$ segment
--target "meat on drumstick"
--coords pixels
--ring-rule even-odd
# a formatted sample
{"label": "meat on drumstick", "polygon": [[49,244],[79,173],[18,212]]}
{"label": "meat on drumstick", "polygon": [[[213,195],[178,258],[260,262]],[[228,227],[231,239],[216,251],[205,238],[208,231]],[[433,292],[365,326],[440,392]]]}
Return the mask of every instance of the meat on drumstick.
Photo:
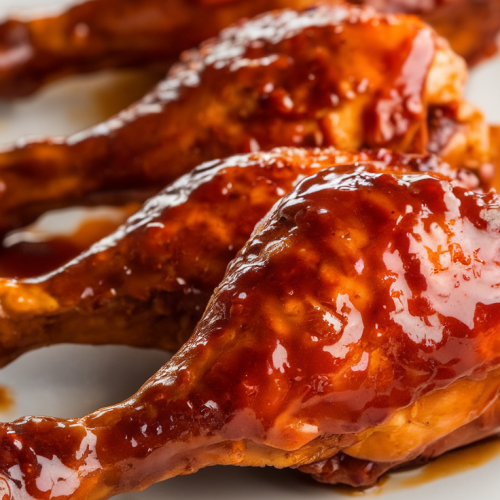
{"label": "meat on drumstick", "polygon": [[287,467],[305,466],[331,459],[340,453],[355,460],[394,465],[412,461],[449,437],[460,444],[475,427],[479,438],[499,428],[500,340],[500,265],[500,199],[496,193],[478,194],[453,184],[437,173],[385,173],[360,162],[343,170],[326,169],[308,178],[276,205],[229,267],[193,335],[179,352],[130,399],[82,418],[67,420],[44,417],[26,417],[9,424],[0,424],[0,488],[4,499],[98,499],[146,487],[154,482],[216,464]]}
{"label": "meat on drumstick", "polygon": [[[181,52],[197,45],[243,17],[250,17],[269,10],[283,8],[301,9],[316,5],[316,0],[141,0],[86,0],[57,15],[23,20],[12,16],[0,25],[0,99],[28,95],[47,82],[69,74],[81,73],[112,67],[136,67],[154,64],[165,65],[176,59]],[[373,5],[382,12],[403,12],[419,15],[450,41],[453,49],[472,63],[492,53],[496,46],[496,37],[500,29],[500,6],[497,0],[457,0],[417,2],[413,0],[351,0],[355,3]],[[340,0],[322,0],[331,5],[340,4]]]}
{"label": "meat on drumstick", "polygon": [[281,197],[292,190],[301,179],[322,169],[349,162],[374,160],[381,169],[405,169],[409,171],[437,171],[463,184],[479,180],[473,175],[456,179],[457,172],[434,157],[403,156],[383,150],[358,153],[343,153],[333,149],[306,150],[293,148],[281,148],[270,152],[241,155],[203,165],[182,177],[150,200],[118,230],[66,265],[45,276],[24,280],[0,279],[0,367],[28,350],[59,343],[114,344],[177,350],[191,334],[201,316],[212,293],[223,277],[227,265],[246,242],[255,226]]}
{"label": "meat on drumstick", "polygon": [[481,114],[463,99],[463,85],[467,74],[464,64],[432,30],[414,17],[377,15],[370,9],[343,5],[338,7],[323,6],[300,12],[289,10],[278,11],[238,25],[225,31],[217,38],[188,53],[155,90],[141,101],[110,120],[90,130],[70,137],[24,141],[0,152],[0,232],[24,225],[46,209],[81,202],[83,195],[94,192],[145,187],[159,189],[203,162],[236,154],[282,146],[334,146],[343,150],[384,147],[403,152],[439,154],[455,167],[477,167],[489,159],[488,130]]}

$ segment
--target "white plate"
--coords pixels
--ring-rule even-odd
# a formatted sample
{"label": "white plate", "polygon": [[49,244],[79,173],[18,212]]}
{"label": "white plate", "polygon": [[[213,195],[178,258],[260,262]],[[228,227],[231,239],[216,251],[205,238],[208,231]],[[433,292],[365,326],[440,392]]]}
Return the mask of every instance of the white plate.
{"label": "white plate", "polygon": [[[62,417],[78,417],[104,406],[119,402],[131,394],[168,359],[164,352],[137,350],[120,347],[86,347],[58,346],[28,354],[0,371],[0,387],[7,387],[15,401],[8,411],[0,412],[0,420],[11,420],[26,414],[38,414]],[[109,98],[117,109],[124,105],[131,87],[144,88],[148,79],[127,74],[118,77],[106,74],[80,78],[73,78],[46,89],[35,97],[0,107],[0,143],[28,134],[64,134],[76,131],[98,122],[109,113]],[[142,493],[134,493],[121,497],[131,500],[158,500],[168,498],[185,499],[224,500],[266,498],[281,500],[338,498],[346,493],[328,486],[318,485],[302,474],[288,470],[282,471],[271,469],[242,469],[234,467],[217,467],[203,470],[194,475],[177,478],[155,485]],[[397,475],[379,489],[365,494],[384,500],[402,499],[409,500],[441,500],[448,497],[457,500],[498,500],[500,488],[500,442],[463,452],[438,462],[429,468]],[[469,87],[469,98],[482,107],[491,122],[500,122],[500,96],[498,92],[500,77],[500,57],[474,70]],[[46,0],[0,0],[0,15],[9,9],[43,5]],[[59,5],[70,1],[60,1],[49,3]],[[430,476],[438,477],[431,481]]]}

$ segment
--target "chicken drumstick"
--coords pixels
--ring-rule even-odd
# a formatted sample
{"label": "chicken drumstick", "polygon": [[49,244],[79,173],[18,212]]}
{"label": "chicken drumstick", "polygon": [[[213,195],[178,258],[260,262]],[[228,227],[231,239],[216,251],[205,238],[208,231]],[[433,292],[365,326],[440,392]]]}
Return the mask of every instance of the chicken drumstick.
{"label": "chicken drumstick", "polygon": [[463,61],[428,27],[414,17],[377,15],[370,9],[342,5],[335,7],[323,6],[300,12],[285,10],[262,16],[224,31],[219,37],[188,53],[156,90],[137,104],[105,123],[73,137],[25,142],[0,153],[0,233],[26,223],[49,206],[79,202],[86,193],[124,188],[154,187],[158,189],[205,161],[276,146],[332,146],[353,152],[363,147],[387,147],[401,152],[438,154],[454,166],[476,167],[488,160],[488,130],[481,114],[462,99],[466,71]]}
{"label": "chicken drumstick", "polygon": [[[142,0],[87,0],[56,16],[26,20],[11,18],[0,25],[0,98],[25,96],[47,82],[65,75],[113,67],[159,64],[164,65],[177,58],[180,53],[215,35],[222,29],[244,17],[250,17],[268,10],[283,8],[301,9],[315,5],[315,0]],[[420,2],[405,0],[353,0],[354,3],[376,6],[381,12],[401,12],[418,14],[451,42],[453,49],[472,63],[494,51],[496,36],[500,28],[500,6],[497,0],[463,0]],[[342,2],[338,0],[323,0],[331,6]]]}
{"label": "chicken drumstick", "polygon": [[[294,148],[281,148],[270,152],[237,156],[203,165],[181,178],[152,199],[121,228],[63,267],[45,276],[24,280],[0,279],[0,367],[28,350],[58,343],[115,344],[177,350],[191,334],[201,316],[212,293],[223,277],[227,265],[248,239],[255,226],[281,197],[290,191],[302,178],[325,168],[348,162],[374,160],[383,170],[436,171],[455,179],[458,173],[434,157],[401,156],[384,150],[358,153],[342,153],[332,148],[308,151]],[[479,182],[474,175],[455,180],[462,183]]]}
{"label": "chicken drumstick", "polygon": [[500,267],[498,263],[500,199],[495,193],[477,194],[451,184],[439,174],[380,173],[367,164],[343,169],[326,169],[306,179],[274,208],[231,264],[192,337],[174,357],[129,400],[79,419],[65,420],[43,417],[26,417],[10,424],[0,424],[0,486],[5,499],[98,499],[144,487],[156,481],[192,472],[211,464],[305,466],[343,454],[354,459],[394,464],[413,460],[434,444],[481,421],[492,433],[499,425],[498,399],[500,379],[500,338],[497,334],[500,317]]}

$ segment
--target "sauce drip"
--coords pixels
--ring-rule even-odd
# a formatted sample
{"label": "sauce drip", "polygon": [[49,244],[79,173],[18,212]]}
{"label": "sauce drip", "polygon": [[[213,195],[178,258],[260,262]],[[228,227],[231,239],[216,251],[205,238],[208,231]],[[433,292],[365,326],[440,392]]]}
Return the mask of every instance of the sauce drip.
{"label": "sauce drip", "polygon": [[500,456],[500,438],[486,440],[478,444],[473,445],[450,452],[431,462],[422,468],[418,469],[418,474],[397,482],[404,487],[416,487],[426,483],[447,477],[470,470],[474,469],[483,465]]}

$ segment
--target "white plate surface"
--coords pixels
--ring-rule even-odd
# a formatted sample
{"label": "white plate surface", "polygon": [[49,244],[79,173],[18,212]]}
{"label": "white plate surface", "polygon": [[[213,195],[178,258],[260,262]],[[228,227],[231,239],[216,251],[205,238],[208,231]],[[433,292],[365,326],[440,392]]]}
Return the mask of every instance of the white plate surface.
{"label": "white plate surface", "polygon": [[[116,347],[86,347],[58,346],[28,354],[0,371],[0,387],[8,387],[15,401],[9,410],[0,414],[0,420],[7,421],[28,414],[48,415],[62,417],[78,417],[104,406],[119,402],[131,394],[169,358],[165,353]],[[120,98],[125,103],[132,88],[145,88],[145,78],[131,74],[117,76],[103,74],[82,78],[72,78],[45,89],[35,97],[10,104],[0,104],[0,144],[28,134],[64,134],[77,131],[101,120],[109,113],[108,99],[113,100],[113,106],[120,107]],[[203,470],[194,475],[176,478],[154,486],[143,492],[124,495],[123,499],[136,500],[185,499],[224,500],[266,498],[281,500],[309,499],[322,500],[339,498],[347,494],[332,487],[316,484],[301,474],[288,470],[282,471],[271,469],[244,469],[233,467],[216,467]],[[497,500],[500,496],[500,442],[481,448],[476,448],[440,461],[431,468],[397,475],[376,491],[364,493],[366,497],[375,496],[381,500],[403,499],[408,500],[441,500],[448,497],[457,500]],[[475,70],[471,76],[468,90],[469,98],[482,107],[490,121],[500,123],[500,57]],[[46,4],[46,0],[0,0],[0,16],[11,9],[21,10],[25,7],[38,7]],[[71,3],[66,1],[49,1],[56,6]]]}

